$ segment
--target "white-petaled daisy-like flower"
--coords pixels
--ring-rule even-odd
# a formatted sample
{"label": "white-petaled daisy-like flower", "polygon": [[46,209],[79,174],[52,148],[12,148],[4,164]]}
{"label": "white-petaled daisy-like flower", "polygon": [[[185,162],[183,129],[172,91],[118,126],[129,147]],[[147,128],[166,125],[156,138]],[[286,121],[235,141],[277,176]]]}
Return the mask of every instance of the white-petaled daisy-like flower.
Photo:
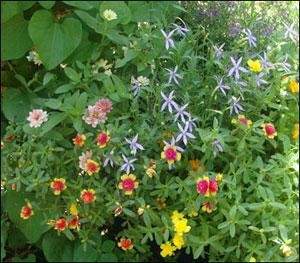
{"label": "white-petaled daisy-like flower", "polygon": [[48,121],[48,116],[47,112],[40,109],[35,109],[30,112],[29,111],[29,115],[27,119],[29,122],[29,126],[33,128],[37,128],[41,126],[41,124],[47,121]]}
{"label": "white-petaled daisy-like flower", "polygon": [[172,38],[171,38],[173,34],[176,31],[174,30],[170,31],[172,32],[167,33],[163,30],[161,28],[161,31],[163,35],[165,38],[165,47],[168,51],[169,48],[173,48],[175,45],[175,44]]}
{"label": "white-petaled daisy-like flower", "polygon": [[125,139],[127,143],[128,143],[131,150],[131,153],[134,155],[136,155],[137,150],[144,150],[144,147],[140,144],[137,142],[138,138],[138,134],[136,134],[136,136],[130,140],[126,138]]}
{"label": "white-petaled daisy-like flower", "polygon": [[177,104],[173,99],[174,89],[173,92],[172,90],[168,96],[166,96],[162,91],[161,94],[162,98],[163,96],[164,102],[162,105],[161,110],[162,111],[167,107],[169,112],[172,113],[173,109],[173,107],[175,108]]}
{"label": "white-petaled daisy-like flower", "polygon": [[117,15],[116,12],[112,11],[114,10],[108,9],[103,12],[103,17],[107,20],[109,21],[117,19]]}
{"label": "white-petaled daisy-like flower", "polygon": [[142,88],[147,86],[150,84],[150,80],[147,77],[139,76],[136,80],[132,75],[131,80],[131,90],[133,91],[133,95],[135,96],[138,95],[138,94]]}

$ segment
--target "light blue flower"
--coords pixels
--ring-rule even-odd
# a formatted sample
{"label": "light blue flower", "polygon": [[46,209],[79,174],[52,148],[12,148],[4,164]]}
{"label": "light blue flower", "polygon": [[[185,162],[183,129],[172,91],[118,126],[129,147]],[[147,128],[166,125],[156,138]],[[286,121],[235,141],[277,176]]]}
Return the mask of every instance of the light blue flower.
{"label": "light blue flower", "polygon": [[136,136],[130,140],[126,138],[125,139],[127,143],[128,143],[131,150],[131,153],[134,155],[136,155],[137,150],[144,150],[143,146],[137,142],[138,136],[138,134],[136,134]]}
{"label": "light blue flower", "polygon": [[167,106],[169,111],[171,114],[173,110],[173,106],[174,108],[178,105],[177,104],[173,99],[174,89],[173,92],[172,90],[168,96],[166,96],[162,91],[161,94],[162,98],[163,96],[164,102],[162,105],[161,110],[162,112]]}
{"label": "light blue flower", "polygon": [[169,48],[173,48],[175,45],[175,44],[172,38],[171,38],[175,31],[173,29],[171,32],[167,33],[163,30],[161,28],[161,31],[163,35],[165,38],[165,47],[168,51]]}
{"label": "light blue flower", "polygon": [[175,66],[174,70],[169,69],[165,69],[170,73],[168,73],[169,77],[168,84],[172,84],[171,83],[173,80],[178,86],[179,84],[179,83],[177,79],[177,78],[182,79],[182,76],[181,75],[177,73],[178,67],[179,66]]}
{"label": "light blue flower", "polygon": [[229,70],[228,76],[230,76],[234,75],[235,79],[239,79],[240,77],[239,71],[241,71],[245,73],[249,72],[248,71],[248,70],[241,66],[240,66],[242,59],[242,57],[240,57],[237,61],[232,57],[230,57],[230,59],[232,63],[233,67]]}
{"label": "light blue flower", "polygon": [[122,157],[124,161],[124,163],[121,167],[121,171],[126,171],[127,174],[129,174],[131,170],[135,170],[135,168],[133,164],[133,161],[134,163],[137,159],[136,158],[132,159],[131,160],[127,158],[127,157],[122,154]]}
{"label": "light blue flower", "polygon": [[185,146],[186,145],[187,145],[188,140],[189,138],[194,139],[196,138],[193,134],[189,132],[189,128],[186,122],[184,129],[179,123],[177,123],[178,127],[180,131],[180,132],[176,138],[176,142],[178,142],[182,140]]}

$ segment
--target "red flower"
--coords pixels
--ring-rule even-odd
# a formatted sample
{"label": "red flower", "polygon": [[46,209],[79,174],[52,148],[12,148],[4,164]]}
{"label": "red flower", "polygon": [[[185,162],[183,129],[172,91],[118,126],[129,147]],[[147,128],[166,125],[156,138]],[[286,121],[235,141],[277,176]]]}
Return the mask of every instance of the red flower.
{"label": "red flower", "polygon": [[65,179],[61,178],[53,178],[55,179],[51,182],[50,187],[52,188],[53,192],[55,195],[59,195],[60,193],[66,189]]}
{"label": "red flower", "polygon": [[265,123],[267,124],[263,124],[262,127],[265,134],[265,136],[266,136],[271,139],[274,139],[275,136],[277,136],[277,132],[273,124],[271,123]]}
{"label": "red flower", "polygon": [[136,179],[135,175],[131,174],[125,174],[121,176],[121,182],[119,182],[118,187],[118,188],[123,190],[125,194],[126,195],[130,195],[132,194],[134,189],[138,188],[138,184],[139,184],[137,180]]}
{"label": "red flower", "polygon": [[55,221],[54,225],[54,229],[58,231],[63,231],[68,227],[68,223],[66,219],[62,217],[62,218],[59,219]]}
{"label": "red flower", "polygon": [[208,179],[210,178],[206,176],[202,178],[204,179],[198,180],[198,181],[196,185],[197,191],[199,193],[203,195],[209,197],[207,196],[212,196],[216,195],[216,194],[218,190],[218,184],[216,180],[214,179]]}
{"label": "red flower", "polygon": [[109,132],[102,132],[98,135],[97,140],[97,145],[101,148],[107,147],[106,146],[110,139]]}
{"label": "red flower", "polygon": [[133,248],[133,241],[132,243],[131,239],[121,238],[119,242],[118,241],[118,245],[121,249],[127,251],[125,250],[129,250]]}
{"label": "red flower", "polygon": [[80,196],[82,200],[85,204],[88,204],[94,202],[96,200],[95,191],[92,189],[85,189],[81,191],[81,196]]}
{"label": "red flower", "polygon": [[79,218],[78,216],[74,216],[68,223],[68,227],[71,229],[75,229],[79,230],[80,224]]}
{"label": "red flower", "polygon": [[28,201],[26,205],[22,207],[20,215],[20,217],[24,219],[24,220],[28,219],[33,215],[34,215],[31,204]]}
{"label": "red flower", "polygon": [[86,136],[82,134],[77,134],[75,138],[72,139],[74,144],[75,145],[81,147],[84,145],[86,138]]}
{"label": "red flower", "polygon": [[90,159],[88,159],[85,164],[85,171],[89,174],[87,175],[91,175],[95,173],[99,172],[100,168],[99,164],[96,162]]}

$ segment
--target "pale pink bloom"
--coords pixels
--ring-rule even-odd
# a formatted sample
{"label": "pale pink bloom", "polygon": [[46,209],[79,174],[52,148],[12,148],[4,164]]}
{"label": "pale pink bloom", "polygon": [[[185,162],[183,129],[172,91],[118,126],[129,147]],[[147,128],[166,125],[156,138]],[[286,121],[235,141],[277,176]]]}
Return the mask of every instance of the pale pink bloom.
{"label": "pale pink bloom", "polygon": [[107,117],[106,118],[106,113],[100,110],[98,106],[97,108],[96,105],[92,105],[94,106],[88,106],[88,108],[84,116],[83,115],[83,120],[88,124],[92,126],[94,129],[99,123],[103,123],[106,121]]}
{"label": "pale pink bloom", "polygon": [[112,102],[108,99],[101,99],[97,101],[95,105],[99,110],[105,113],[109,113],[112,109]]}
{"label": "pale pink bloom", "polygon": [[92,151],[85,151],[87,152],[83,153],[82,154],[79,158],[79,167],[83,170],[85,171],[86,164],[87,160],[92,158]]}
{"label": "pale pink bloom", "polygon": [[48,120],[48,116],[47,112],[40,109],[35,109],[30,112],[29,111],[29,115],[27,119],[29,122],[29,126],[35,128],[36,128],[40,127],[42,123],[47,121]]}

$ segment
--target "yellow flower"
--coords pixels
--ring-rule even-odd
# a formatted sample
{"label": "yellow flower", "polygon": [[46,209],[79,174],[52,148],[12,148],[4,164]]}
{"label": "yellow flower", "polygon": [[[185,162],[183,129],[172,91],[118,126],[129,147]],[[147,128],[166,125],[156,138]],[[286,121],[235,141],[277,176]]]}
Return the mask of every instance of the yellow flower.
{"label": "yellow flower", "polygon": [[294,127],[292,133],[292,138],[295,140],[297,140],[299,136],[299,123],[295,123],[297,124],[294,124]]}
{"label": "yellow flower", "polygon": [[176,209],[174,212],[173,210],[173,213],[171,217],[172,222],[175,226],[176,222],[177,222],[183,219],[184,219],[184,215],[183,214],[178,212]]}
{"label": "yellow flower", "polygon": [[248,65],[251,71],[258,73],[262,71],[262,66],[259,60],[255,60],[249,59],[247,62]]}
{"label": "yellow flower", "polygon": [[176,247],[177,249],[181,249],[185,244],[183,236],[177,233],[176,233],[173,238],[173,243]]}
{"label": "yellow flower", "polygon": [[284,244],[280,247],[280,248],[282,252],[285,257],[289,257],[292,253],[292,251],[290,247],[290,245],[289,247],[286,243]]}
{"label": "yellow flower", "polygon": [[69,210],[71,215],[76,216],[78,215],[78,211],[77,207],[75,203],[72,203],[70,206]]}
{"label": "yellow flower", "polygon": [[171,243],[170,242],[166,242],[166,243],[160,245],[160,247],[162,250],[160,253],[162,257],[171,256],[173,255],[175,250],[176,250],[176,247],[171,245]]}
{"label": "yellow flower", "polygon": [[109,21],[117,19],[117,15],[113,10],[109,9],[105,10],[103,13],[103,17],[107,20]]}
{"label": "yellow flower", "polygon": [[177,232],[177,234],[181,235],[185,233],[188,233],[190,231],[191,227],[186,224],[188,223],[187,219],[183,218],[184,219],[181,219],[175,222],[174,226],[175,228],[175,232]]}
{"label": "yellow flower", "polygon": [[216,180],[218,183],[219,185],[221,183],[223,178],[223,174],[222,173],[218,173],[216,176]]}
{"label": "yellow flower", "polygon": [[256,262],[256,258],[252,257],[250,257],[249,262]]}
{"label": "yellow flower", "polygon": [[198,216],[197,210],[196,212],[193,208],[188,214],[189,217],[194,217]]}
{"label": "yellow flower", "polygon": [[292,93],[299,93],[299,82],[298,84],[297,80],[291,80],[289,83],[289,88]]}

